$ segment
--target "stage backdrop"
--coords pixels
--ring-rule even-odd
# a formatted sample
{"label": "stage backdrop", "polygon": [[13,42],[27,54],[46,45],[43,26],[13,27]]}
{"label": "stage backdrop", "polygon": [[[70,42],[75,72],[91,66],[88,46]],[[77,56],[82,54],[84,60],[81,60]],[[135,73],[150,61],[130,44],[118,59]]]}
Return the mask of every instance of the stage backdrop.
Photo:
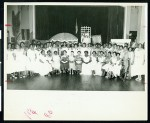
{"label": "stage backdrop", "polygon": [[94,7],[88,6],[39,6],[39,5],[35,7],[36,15],[35,14],[36,20],[36,39],[41,40],[47,40],[51,38],[53,36],[59,33],[65,32],[70,33],[74,35],[78,38],[80,43],[80,30],[81,26],[90,26],[91,28],[91,34],[94,35],[100,34],[102,39],[102,43],[110,42],[110,39],[114,38],[117,39],[123,38],[123,34],[124,16],[124,9],[123,7],[115,6],[92,6]]}

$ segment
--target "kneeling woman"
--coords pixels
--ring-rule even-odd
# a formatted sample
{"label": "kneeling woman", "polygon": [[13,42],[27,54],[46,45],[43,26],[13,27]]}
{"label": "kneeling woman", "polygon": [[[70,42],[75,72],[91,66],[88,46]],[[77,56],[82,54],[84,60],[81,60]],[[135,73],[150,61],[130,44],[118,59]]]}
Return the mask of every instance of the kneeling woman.
{"label": "kneeling woman", "polygon": [[52,66],[51,65],[47,60],[47,59],[44,49],[43,51],[42,49],[41,54],[39,57],[39,60],[38,67],[39,65],[38,69],[39,68],[37,72],[42,76],[45,76],[49,75],[49,74],[52,70]]}
{"label": "kneeling woman", "polygon": [[83,59],[82,70],[82,74],[85,75],[91,75],[92,74],[91,65],[91,58],[88,54],[88,51],[85,51],[84,54]]}
{"label": "kneeling woman", "polygon": [[69,65],[69,58],[67,54],[67,51],[65,50],[64,49],[63,53],[62,57],[61,55],[60,66],[62,73],[68,73]]}

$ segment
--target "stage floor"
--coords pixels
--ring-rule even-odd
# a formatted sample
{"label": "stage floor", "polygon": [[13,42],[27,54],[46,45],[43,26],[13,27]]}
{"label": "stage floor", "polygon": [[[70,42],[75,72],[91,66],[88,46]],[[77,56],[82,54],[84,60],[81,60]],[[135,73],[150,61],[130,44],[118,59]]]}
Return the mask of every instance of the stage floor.
{"label": "stage floor", "polygon": [[50,77],[39,77],[41,76],[35,77],[15,80],[14,82],[9,81],[7,85],[7,89],[12,90],[68,90],[77,91],[75,90],[84,91],[143,91],[145,90],[145,86],[144,81],[140,82],[136,82],[134,79],[128,80],[124,82],[122,80],[118,79],[107,79],[103,77],[97,76],[78,75],[70,75],[63,74],[59,75],[54,75]]}

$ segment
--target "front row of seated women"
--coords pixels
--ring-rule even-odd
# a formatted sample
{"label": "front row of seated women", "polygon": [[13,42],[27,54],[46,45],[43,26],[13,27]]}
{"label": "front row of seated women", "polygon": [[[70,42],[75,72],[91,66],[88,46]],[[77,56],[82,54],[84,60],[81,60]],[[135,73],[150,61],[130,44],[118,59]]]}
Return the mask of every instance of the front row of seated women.
{"label": "front row of seated women", "polygon": [[53,50],[49,49],[47,50],[38,48],[38,46],[35,50],[31,44],[29,49],[25,50],[18,45],[16,49],[12,49],[10,44],[10,47],[8,47],[7,56],[7,74],[9,74],[11,78],[15,79],[18,75],[21,79],[23,77],[27,77],[28,75],[32,76],[40,74],[42,76],[50,76],[54,74],[66,73],[70,74],[95,75],[104,76],[107,78],[115,78],[120,77],[124,74],[123,80],[124,79],[128,78],[129,79],[134,76],[139,76],[135,79],[138,81],[141,81],[141,75],[144,75],[145,71],[144,70],[144,49],[143,49],[140,44],[133,52],[131,47],[126,46],[122,49],[117,51],[109,48],[106,49],[96,50],[92,48],[91,52],[85,48],[80,48],[80,50],[76,48],[72,48],[72,50],[61,50],[61,55],[57,50]]}

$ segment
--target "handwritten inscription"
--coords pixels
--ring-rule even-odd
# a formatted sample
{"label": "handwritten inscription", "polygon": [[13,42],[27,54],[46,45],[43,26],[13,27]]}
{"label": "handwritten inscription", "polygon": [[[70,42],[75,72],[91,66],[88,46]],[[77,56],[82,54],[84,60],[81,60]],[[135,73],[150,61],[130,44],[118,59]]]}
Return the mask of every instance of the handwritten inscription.
{"label": "handwritten inscription", "polygon": [[[34,116],[39,116],[40,115],[40,111],[39,113],[35,110],[31,109],[27,109],[24,113],[27,118],[29,119],[33,119]],[[53,112],[50,110],[47,111],[42,113],[41,113],[43,117],[50,118],[52,117]]]}

